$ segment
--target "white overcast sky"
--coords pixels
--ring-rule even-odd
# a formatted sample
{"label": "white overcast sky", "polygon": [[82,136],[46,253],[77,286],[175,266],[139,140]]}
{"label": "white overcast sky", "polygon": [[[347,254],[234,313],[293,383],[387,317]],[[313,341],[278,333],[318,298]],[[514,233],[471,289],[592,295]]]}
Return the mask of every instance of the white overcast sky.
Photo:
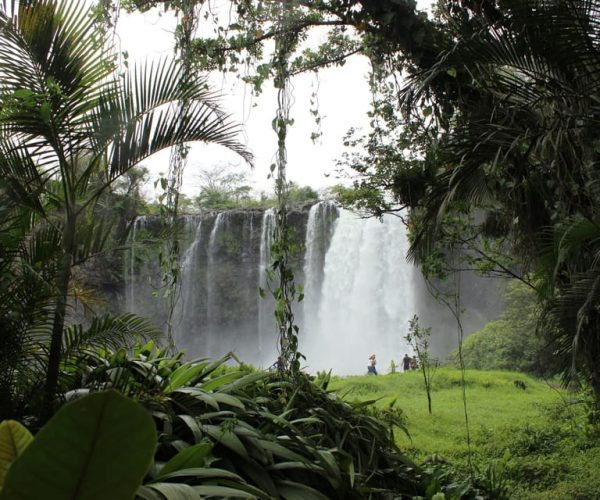
{"label": "white overcast sky", "polygon": [[[318,78],[312,74],[300,75],[292,79],[293,103],[291,114],[295,122],[289,131],[287,144],[288,156],[288,179],[300,184],[320,189],[340,182],[334,173],[335,163],[344,150],[343,138],[350,127],[368,129],[367,113],[371,98],[367,83],[368,65],[366,58],[359,56],[350,59],[344,67],[320,71]],[[255,166],[252,170],[234,154],[222,147],[195,144],[192,148],[184,176],[183,192],[189,196],[195,196],[199,190],[198,172],[220,163],[233,163],[236,169],[247,171],[257,192],[272,190],[272,180],[268,179],[269,167],[273,162],[276,149],[276,137],[270,125],[276,111],[276,95],[271,86],[267,86],[259,97],[253,97],[249,88],[241,82],[215,74],[210,78],[214,88],[222,92],[221,106],[243,125],[242,142],[255,154]],[[129,52],[129,61],[142,60],[171,54],[173,50],[175,20],[173,16],[154,9],[144,14],[120,14],[117,31],[118,50]],[[309,136],[318,129],[309,111],[312,87],[317,85],[322,138],[314,145]],[[154,156],[145,163],[154,178],[161,172],[167,172],[169,152],[164,152]],[[428,8],[432,0],[418,0],[420,8]],[[153,189],[150,184],[147,194],[153,197]],[[319,35],[315,35],[317,43]]]}

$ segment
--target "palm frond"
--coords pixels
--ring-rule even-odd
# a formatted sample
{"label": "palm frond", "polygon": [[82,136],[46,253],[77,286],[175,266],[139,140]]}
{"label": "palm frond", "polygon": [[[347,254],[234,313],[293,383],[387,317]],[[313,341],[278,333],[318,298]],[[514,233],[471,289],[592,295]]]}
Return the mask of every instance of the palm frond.
{"label": "palm frond", "polygon": [[81,325],[72,325],[66,329],[63,342],[63,351],[66,357],[75,352],[99,347],[117,349],[125,345],[134,345],[140,338],[145,340],[156,339],[162,337],[162,331],[149,320],[131,313],[125,313],[118,315],[106,315],[102,317],[95,317],[87,328]]}
{"label": "palm frond", "polygon": [[103,151],[109,142],[113,147],[108,162],[109,171],[108,178],[113,179],[158,151],[181,143],[200,142],[219,144],[237,153],[251,164],[253,155],[244,146],[236,140],[239,130],[219,108],[215,93],[208,90],[205,77],[200,77],[181,85],[172,85],[182,74],[181,66],[174,62],[167,59],[135,67],[125,82],[118,102],[109,99],[102,102],[95,115],[96,147]]}

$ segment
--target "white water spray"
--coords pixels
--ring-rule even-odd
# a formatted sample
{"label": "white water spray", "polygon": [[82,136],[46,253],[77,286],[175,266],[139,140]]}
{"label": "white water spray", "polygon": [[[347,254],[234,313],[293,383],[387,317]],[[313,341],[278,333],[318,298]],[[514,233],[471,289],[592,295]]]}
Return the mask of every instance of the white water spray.
{"label": "white water spray", "polygon": [[129,310],[136,313],[136,287],[139,275],[136,271],[136,239],[138,235],[138,230],[147,228],[146,227],[147,220],[145,216],[138,216],[132,223],[132,229],[130,242],[130,257],[128,275],[129,285],[127,289],[127,297]]}
{"label": "white water spray", "polygon": [[308,217],[305,244],[305,253],[303,270],[304,276],[304,299],[302,303],[302,311],[301,328],[306,332],[318,329],[317,312],[319,307],[324,274],[324,267],[325,257],[333,235],[334,223],[338,215],[338,208],[331,202],[319,202],[311,207]]}
{"label": "white water spray", "polygon": [[[203,325],[199,325],[189,319],[194,317],[195,311],[199,308],[202,295],[199,289],[197,277],[202,246],[202,220],[192,218],[185,220],[185,224],[190,227],[194,235],[192,243],[185,251],[182,257],[181,264],[181,287],[179,300],[177,306],[179,312],[175,315],[174,334],[176,343],[186,348],[190,347],[189,340],[201,336]],[[186,339],[187,342],[181,343],[182,339]]]}
{"label": "white water spray", "polygon": [[387,373],[392,358],[397,364],[407,350],[403,337],[407,330],[408,321],[414,313],[413,284],[414,268],[406,262],[407,241],[405,228],[399,217],[385,216],[381,222],[375,219],[362,219],[343,209],[335,223],[333,236],[325,258],[323,281],[319,301],[315,304],[308,302],[304,310],[305,324],[310,325],[300,337],[300,349],[307,357],[307,365],[310,372],[332,369],[335,374],[365,374],[368,358],[373,353],[377,354],[379,372]]}

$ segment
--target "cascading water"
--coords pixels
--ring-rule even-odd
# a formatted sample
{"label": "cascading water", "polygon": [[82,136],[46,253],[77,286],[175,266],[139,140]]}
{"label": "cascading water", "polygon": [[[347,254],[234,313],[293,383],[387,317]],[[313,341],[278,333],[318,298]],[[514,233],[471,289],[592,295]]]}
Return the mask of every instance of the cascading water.
{"label": "cascading water", "polygon": [[366,374],[367,358],[374,353],[378,356],[378,367],[386,371],[392,359],[399,361],[407,348],[402,338],[406,331],[409,318],[414,314],[413,290],[412,285],[414,270],[406,261],[407,239],[404,225],[398,217],[385,216],[381,222],[375,219],[363,219],[343,209],[335,223],[332,240],[325,258],[320,299],[316,302],[308,302],[304,310],[305,323],[311,325],[300,337],[300,349],[306,355],[308,371],[332,369],[337,374]]}
{"label": "cascading water", "polygon": [[174,315],[174,339],[178,346],[196,350],[202,346],[198,343],[203,334],[201,326],[194,321],[194,317],[203,306],[204,293],[200,285],[199,287],[198,276],[200,271],[199,266],[202,259],[202,231],[203,227],[202,220],[191,220],[185,222],[194,228],[194,240],[184,253],[181,262],[181,283],[180,296],[177,302],[178,314]]}
{"label": "cascading water", "polygon": [[[400,361],[407,349],[403,340],[412,314],[419,313],[422,326],[432,326],[432,350],[436,356],[444,356],[454,345],[455,327],[444,308],[425,295],[420,275],[406,262],[407,240],[405,227],[398,217],[384,215],[383,220],[363,219],[330,203],[322,202],[311,207],[289,212],[289,219],[297,245],[306,249],[292,261],[296,284],[304,284],[305,299],[294,306],[299,332],[300,351],[308,357],[305,363],[309,371],[331,369],[339,375],[366,373],[367,358],[375,352],[380,372],[387,372],[390,360]],[[189,357],[220,356],[232,350],[244,361],[264,367],[270,366],[277,357],[277,333],[274,318],[274,303],[265,271],[270,264],[275,218],[275,210],[235,210],[216,214],[209,213],[185,218],[182,235],[182,281],[181,294],[174,319],[174,335],[178,347],[187,350]],[[134,223],[132,249],[126,260],[124,297],[127,301],[123,309],[149,317],[159,326],[164,326],[168,301],[162,300],[161,271],[156,264],[156,255],[162,248],[158,219],[140,218]],[[495,312],[485,305],[479,307],[466,289],[462,292],[463,304],[478,315],[469,325],[468,332],[480,328]],[[479,287],[476,295],[490,297],[489,301],[497,303],[498,294],[490,291],[489,285],[476,285],[471,279],[469,288]],[[265,290],[265,298],[260,298],[258,288]],[[148,247],[141,242],[155,242]]]}
{"label": "cascading water", "polygon": [[129,267],[127,273],[129,281],[129,285],[127,289],[128,293],[127,297],[130,307],[134,308],[135,294],[135,280],[136,276],[135,267],[135,254],[136,236],[138,220],[140,218],[136,218],[132,224],[130,251]]}
{"label": "cascading water", "polygon": [[[259,273],[259,289],[263,291],[264,296],[258,295],[258,333],[257,337],[258,343],[258,351],[262,363],[268,365],[270,359],[275,357],[275,342],[270,342],[275,336],[274,305],[274,301],[270,292],[267,274],[267,269],[271,263],[271,250],[276,220],[276,214],[275,209],[269,209],[264,212],[261,225]],[[269,345],[265,344],[265,339],[269,339]]]}
{"label": "cascading water", "polygon": [[304,264],[303,268],[304,278],[304,299],[302,303],[301,327],[303,331],[302,335],[306,335],[311,331],[318,330],[318,315],[314,313],[319,310],[324,273],[323,273],[326,254],[329,248],[333,234],[334,223],[339,213],[337,207],[331,202],[319,202],[311,207],[308,217],[306,235]]}
{"label": "cascading water", "polygon": [[219,335],[219,318],[220,314],[218,300],[220,283],[217,274],[217,260],[221,245],[220,236],[225,233],[229,219],[229,212],[222,212],[217,215],[210,235],[207,252],[207,258],[208,262],[206,276],[206,288],[207,314],[206,318],[207,324],[207,354],[211,356],[217,355],[217,346],[215,342]]}
{"label": "cascading water", "polygon": [[146,216],[140,216],[135,219],[132,224],[130,252],[128,275],[129,281],[129,285],[127,289],[128,295],[128,299],[131,310],[135,310],[135,298],[136,278],[138,273],[136,273],[136,244],[137,242],[136,237],[139,229],[145,227],[146,220]]}

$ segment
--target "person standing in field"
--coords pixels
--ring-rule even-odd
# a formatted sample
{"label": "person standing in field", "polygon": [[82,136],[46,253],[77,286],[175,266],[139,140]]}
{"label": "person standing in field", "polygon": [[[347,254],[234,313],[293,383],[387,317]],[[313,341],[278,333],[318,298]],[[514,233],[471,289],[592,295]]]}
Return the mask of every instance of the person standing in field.
{"label": "person standing in field", "polygon": [[368,366],[368,374],[370,374],[377,375],[376,366],[376,358],[375,354],[373,354],[368,358],[370,363]]}
{"label": "person standing in field", "polygon": [[402,361],[403,367],[403,371],[406,372],[410,370],[410,367],[412,359],[407,355],[406,353]]}

